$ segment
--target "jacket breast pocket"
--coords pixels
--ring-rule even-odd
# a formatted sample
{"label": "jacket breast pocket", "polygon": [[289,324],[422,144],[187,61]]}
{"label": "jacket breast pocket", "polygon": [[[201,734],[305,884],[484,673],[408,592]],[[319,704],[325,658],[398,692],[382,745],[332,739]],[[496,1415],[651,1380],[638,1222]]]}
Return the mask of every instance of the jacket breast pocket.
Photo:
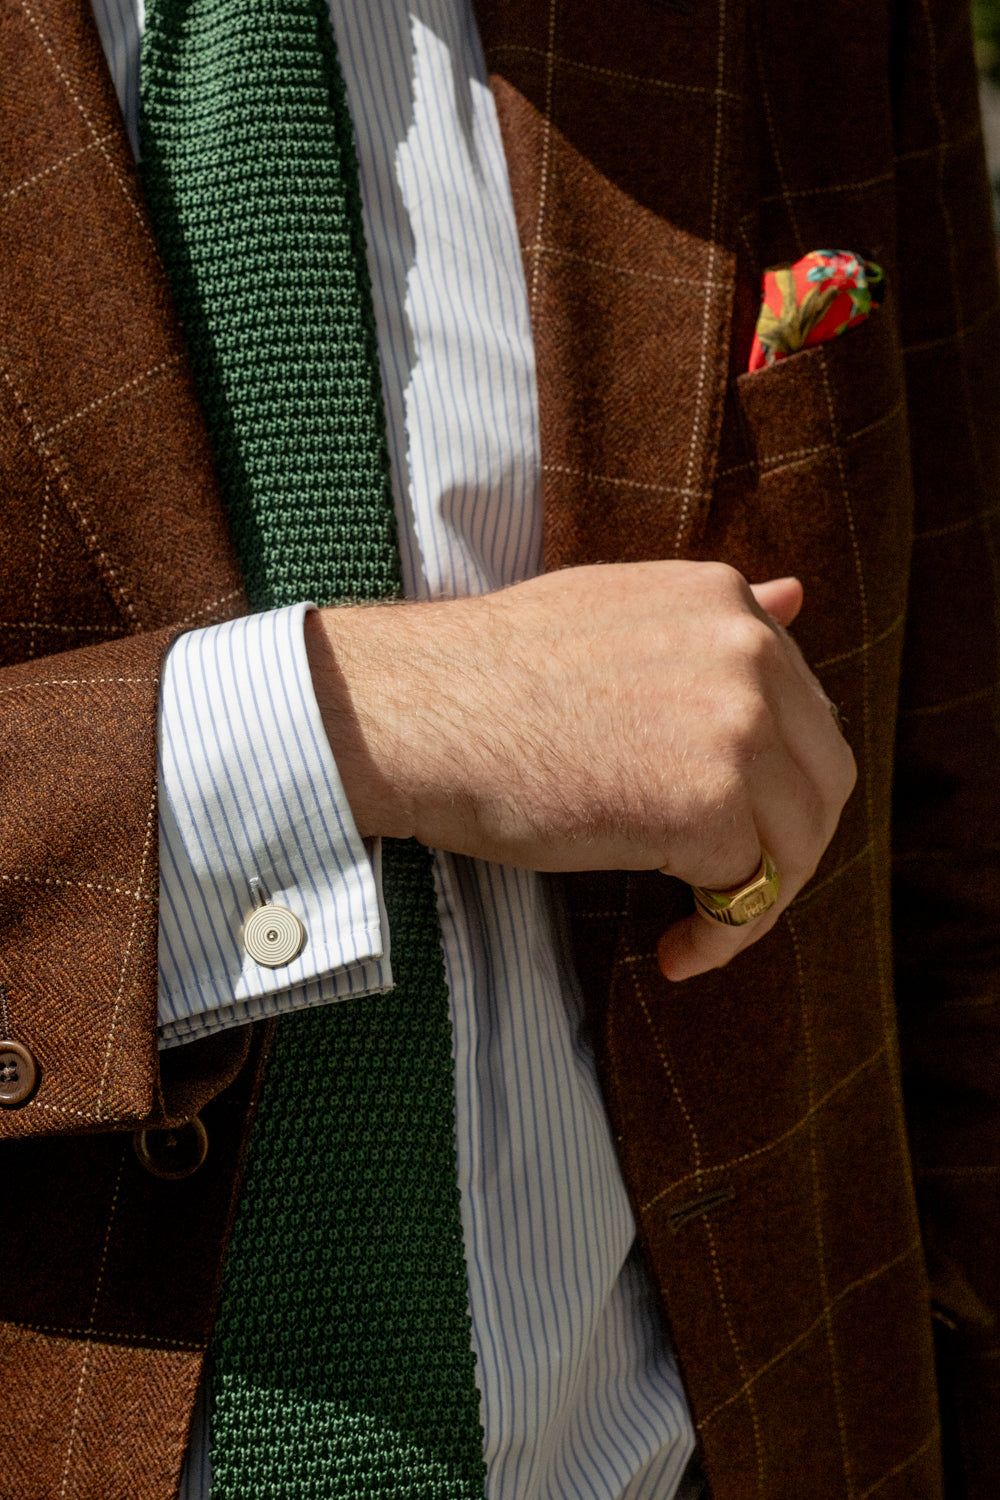
{"label": "jacket breast pocket", "polygon": [[795,573],[805,585],[807,599],[795,633],[808,657],[814,660],[857,650],[887,629],[904,609],[912,527],[912,491],[902,363],[890,301],[870,318],[831,341],[801,351],[765,369],[738,377],[731,388],[718,475],[702,553],[730,560],[752,580]]}

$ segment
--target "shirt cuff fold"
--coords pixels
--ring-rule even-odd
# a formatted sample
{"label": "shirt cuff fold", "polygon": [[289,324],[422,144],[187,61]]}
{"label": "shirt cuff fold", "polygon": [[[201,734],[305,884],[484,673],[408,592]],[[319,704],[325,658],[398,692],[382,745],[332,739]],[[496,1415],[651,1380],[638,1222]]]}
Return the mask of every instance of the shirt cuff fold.
{"label": "shirt cuff fold", "polygon": [[[316,703],[305,646],[303,625],[307,603],[196,630],[179,638],[164,662],[160,719],[160,1046],[172,1046],[226,1027],[354,996],[385,992],[392,984],[377,843],[369,851],[357,832]],[[251,881],[258,880],[272,903],[289,908],[302,923],[307,937],[292,962],[273,969],[257,964],[243,949],[242,924],[254,906]]]}

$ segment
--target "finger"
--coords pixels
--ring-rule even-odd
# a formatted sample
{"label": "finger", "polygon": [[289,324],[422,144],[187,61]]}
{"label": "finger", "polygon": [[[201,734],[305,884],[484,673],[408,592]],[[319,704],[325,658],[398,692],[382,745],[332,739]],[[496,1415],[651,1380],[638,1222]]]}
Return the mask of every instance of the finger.
{"label": "finger", "polygon": [[678,982],[726,965],[739,953],[764,936],[774,927],[782,908],[777,907],[741,927],[728,927],[706,916],[699,910],[668,928],[659,941],[657,949],[658,964],[664,977],[673,982]]}
{"label": "finger", "polygon": [[[779,874],[778,902],[764,915],[740,926],[731,926],[714,919],[698,909],[666,930],[657,948],[661,973],[674,982],[722,966],[769,932],[780,915],[812,875],[833,830],[824,800],[801,769],[783,755],[774,754],[758,767],[756,827],[757,851],[753,865],[745,865],[743,879],[732,884],[749,883],[759,865],[761,848],[767,848]],[[716,882],[695,880],[690,883],[707,885],[713,889],[731,889],[721,879]]]}
{"label": "finger", "polygon": [[759,606],[780,624],[785,627],[790,626],[801,610],[804,598],[804,591],[801,583],[796,577],[784,577],[750,585],[751,590]]}
{"label": "finger", "polygon": [[839,714],[819,681],[809,668],[796,644],[783,628],[776,624],[774,628],[783,640],[790,674],[778,681],[776,707],[787,752],[819,793],[827,809],[828,838],[832,835],[842,809],[856,782],[857,770],[853,754],[843,734]]}
{"label": "finger", "polygon": [[840,730],[839,712],[806,662],[797,643],[788,633],[788,629],[800,612],[804,598],[803,586],[798,579],[790,576],[749,585],[758,605],[769,616],[801,674],[824,704]]}
{"label": "finger", "polygon": [[786,578],[751,586],[757,601],[771,617],[771,624],[783,642],[789,658],[799,675],[830,716],[838,733],[842,733],[840,716],[837,708],[806,661],[796,641],[789,633],[787,627],[797,615],[803,599],[803,591],[798,579]]}
{"label": "finger", "polygon": [[[771,672],[769,700],[788,752],[822,794],[828,809],[828,839],[832,834],[841,811],[856,782],[856,767],[851,750],[843,736],[839,714],[793,638],[775,616],[768,620],[777,651],[775,664],[778,669]],[[797,580],[774,580],[767,584],[754,586],[756,592]]]}
{"label": "finger", "polygon": [[[760,837],[753,813],[753,805],[748,797],[741,796],[739,809],[727,815],[720,810],[714,818],[705,819],[682,840],[678,838],[671,849],[668,862],[659,867],[662,874],[675,877],[688,884],[719,890],[737,888],[751,880],[760,863]],[[763,762],[755,768],[758,780],[778,785],[780,773],[769,774]],[[794,762],[788,762],[786,774],[798,779],[800,774]],[[777,752],[770,752],[766,758],[774,759]]]}
{"label": "finger", "polygon": [[[772,639],[767,667],[767,696],[775,738],[769,750],[755,753],[745,767],[745,802],[759,842],[755,861],[743,863],[743,881],[748,881],[759,860],[760,845],[768,849],[778,868],[781,887],[779,903],[766,915],[740,927],[730,927],[696,911],[664,933],[657,952],[664,976],[676,981],[724,964],[742,950],[766,935],[782,912],[813,873],[835,829],[856,774],[852,755],[829,712],[829,701],[780,619],[793,619],[801,602],[802,588],[795,579],[770,580],[753,588],[756,606],[765,612]],[[689,873],[686,863],[694,867],[693,851],[679,851],[672,873],[692,883],[725,890],[740,882],[731,877],[732,862],[715,866],[716,874]],[[713,839],[703,838],[697,864],[710,860],[718,846],[718,835]],[[740,858],[746,858],[743,836]]]}
{"label": "finger", "polygon": [[[673,924],[660,939],[657,952],[661,970],[667,978],[680,979],[726,964],[746,943],[748,923],[741,927],[727,925],[711,918],[697,908],[692,915]],[[714,890],[733,890],[750,883],[759,868],[761,859],[761,841],[755,825],[749,818],[738,839],[734,828],[731,846],[719,849],[715,840],[709,841],[705,849],[682,854],[675,865],[661,867],[661,873],[675,876],[690,885],[698,885]]]}

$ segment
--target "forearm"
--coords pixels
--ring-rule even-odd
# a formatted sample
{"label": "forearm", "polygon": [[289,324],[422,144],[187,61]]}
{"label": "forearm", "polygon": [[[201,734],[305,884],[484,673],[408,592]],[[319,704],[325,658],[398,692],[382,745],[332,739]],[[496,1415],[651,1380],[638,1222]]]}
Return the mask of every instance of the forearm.
{"label": "forearm", "polygon": [[[786,903],[814,870],[853,782],[853,760],[830,716],[825,697],[789,639],[734,570],[711,564],[670,562],[565,570],[483,597],[449,602],[321,611],[310,623],[309,650],[321,712],[360,832],[408,837],[461,854],[540,870],[661,869],[693,884],[735,886],[757,869],[762,845],[780,859]],[[682,927],[660,959],[673,978],[726,960],[752,936],[725,937],[700,921]],[[789,582],[760,586],[761,597],[793,616],[802,593]],[[773,917],[754,924],[754,937],[765,932]]]}

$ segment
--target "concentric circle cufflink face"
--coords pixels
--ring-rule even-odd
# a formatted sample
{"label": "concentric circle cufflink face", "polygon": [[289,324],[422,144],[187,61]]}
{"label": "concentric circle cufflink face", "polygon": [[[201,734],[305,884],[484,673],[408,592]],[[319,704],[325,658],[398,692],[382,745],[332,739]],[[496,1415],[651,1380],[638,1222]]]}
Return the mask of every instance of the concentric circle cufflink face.
{"label": "concentric circle cufflink face", "polygon": [[243,944],[248,955],[258,964],[272,968],[285,965],[297,956],[305,941],[305,928],[297,916],[286,908],[270,904],[255,908],[243,926]]}

